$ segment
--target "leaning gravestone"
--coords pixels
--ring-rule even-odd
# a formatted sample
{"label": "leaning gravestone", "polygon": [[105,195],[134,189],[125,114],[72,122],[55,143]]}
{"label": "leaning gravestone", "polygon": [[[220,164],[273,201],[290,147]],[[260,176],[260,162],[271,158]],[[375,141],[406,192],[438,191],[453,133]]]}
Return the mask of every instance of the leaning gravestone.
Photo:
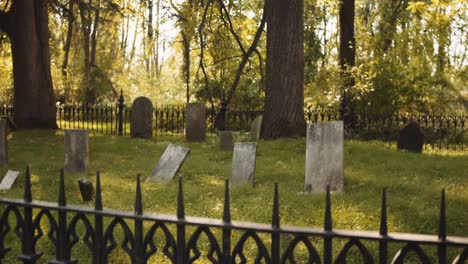
{"label": "leaning gravestone", "polygon": [[219,133],[220,149],[223,151],[232,151],[233,149],[233,135],[232,131],[219,131]]}
{"label": "leaning gravestone", "polygon": [[132,105],[131,121],[130,130],[132,138],[152,138],[152,126],[153,110],[153,106],[151,100],[145,97],[139,97],[135,99]]}
{"label": "leaning gravestone", "polygon": [[184,161],[190,152],[190,149],[185,147],[179,146],[173,144],[169,144],[160,159],[158,163],[155,167],[150,177],[148,177],[146,181],[167,181],[173,179],[178,171],[182,165]]}
{"label": "leaning gravestone", "polygon": [[232,165],[232,169],[231,184],[234,186],[244,184],[249,184],[253,186],[254,180],[255,169],[256,161],[256,151],[257,143],[253,142],[245,142],[240,143],[235,143],[234,150]]}
{"label": "leaning gravestone", "polygon": [[343,151],[344,134],[343,134],[343,121],[331,122],[309,123],[307,129],[306,158],[305,192],[322,192],[326,190],[326,186],[329,185],[332,190],[341,191],[343,190],[343,176],[344,172]]}
{"label": "leaning gravestone", "polygon": [[397,146],[398,150],[408,150],[406,151],[421,153],[423,148],[424,140],[424,134],[421,128],[418,123],[412,121],[407,124],[404,128],[399,131],[399,136]]}
{"label": "leaning gravestone", "polygon": [[80,179],[79,181],[78,179],[78,183],[80,191],[83,201],[88,202],[88,201],[92,201],[95,195],[95,192],[92,183],[88,180],[84,179]]}
{"label": "leaning gravestone", "polygon": [[69,172],[76,173],[86,172],[88,167],[88,157],[89,153],[88,140],[88,130],[70,129],[72,130],[65,130],[65,158],[64,167],[65,171]]}
{"label": "leaning gravestone", "polygon": [[204,141],[206,132],[206,122],[205,124],[206,116],[206,108],[204,104],[198,103],[188,103],[185,110],[186,133],[186,137],[187,141]]}
{"label": "leaning gravestone", "polygon": [[258,115],[254,120],[251,125],[250,135],[251,139],[252,140],[256,141],[259,140],[261,133],[263,117],[262,115]]}
{"label": "leaning gravestone", "polygon": [[0,167],[5,166],[8,162],[8,158],[7,139],[7,121],[3,119],[1,119],[0,122]]}
{"label": "leaning gravestone", "polygon": [[18,171],[14,171],[8,170],[5,176],[0,184],[0,191],[10,190],[19,175],[19,173]]}

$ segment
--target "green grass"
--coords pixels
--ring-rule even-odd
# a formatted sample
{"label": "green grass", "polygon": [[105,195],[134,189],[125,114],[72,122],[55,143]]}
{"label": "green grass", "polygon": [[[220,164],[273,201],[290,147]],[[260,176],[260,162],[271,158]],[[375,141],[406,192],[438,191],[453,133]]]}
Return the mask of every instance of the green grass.
{"label": "green grass", "polygon": [[[389,232],[404,232],[437,234],[441,188],[445,188],[447,198],[447,223],[449,235],[468,236],[468,153],[454,152],[435,152],[427,154],[419,154],[399,152],[379,142],[345,141],[345,192],[332,194],[333,227],[341,229],[378,230],[382,188],[387,187]],[[230,176],[231,171],[232,153],[219,151],[217,138],[212,136],[202,143],[186,143],[183,137],[158,137],[148,140],[114,136],[90,134],[90,166],[88,175],[66,175],[67,200],[68,204],[82,204],[76,180],[82,177],[95,181],[95,171],[101,171],[101,177],[104,208],[132,210],[134,203],[136,175],[141,174],[144,180],[150,173],[168,144],[175,143],[191,148],[191,152],[179,173],[183,176],[186,214],[192,216],[222,218],[224,180]],[[305,163],[305,138],[299,139],[283,139],[272,141],[258,141],[257,158],[254,188],[247,187],[231,188],[231,208],[233,220],[269,223],[271,219],[272,198],[274,182],[279,182],[281,224],[317,227],[323,226],[324,194],[303,194]],[[4,175],[9,168],[21,171],[19,180],[11,190],[0,194],[6,197],[22,197],[25,168],[27,164],[31,165],[33,200],[57,201],[59,172],[64,160],[63,131],[41,130],[22,130],[9,134],[9,166],[0,169],[0,175]],[[144,211],[153,213],[176,214],[176,181],[168,183],[142,183]],[[244,140],[244,135],[236,134],[237,140]]]}

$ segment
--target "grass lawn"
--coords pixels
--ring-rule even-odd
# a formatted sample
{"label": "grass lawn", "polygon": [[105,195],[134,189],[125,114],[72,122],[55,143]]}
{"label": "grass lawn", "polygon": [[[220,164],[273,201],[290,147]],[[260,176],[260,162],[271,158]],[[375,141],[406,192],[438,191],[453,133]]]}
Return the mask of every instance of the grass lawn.
{"label": "grass lawn", "polygon": [[[446,189],[448,235],[468,237],[468,152],[439,152],[420,154],[399,152],[379,142],[345,141],[345,192],[332,194],[333,227],[341,229],[378,230],[382,189],[387,186],[389,231],[418,233],[437,234],[441,188]],[[224,181],[231,173],[232,153],[219,151],[217,138],[212,136],[202,143],[186,143],[183,137],[157,137],[150,140],[134,139],[115,136],[90,134],[90,167],[88,175],[66,175],[67,200],[68,204],[82,204],[76,180],[82,176],[95,182],[95,171],[101,171],[101,177],[104,207],[116,209],[133,210],[136,174],[140,173],[144,180],[150,173],[168,144],[173,143],[191,148],[191,152],[179,172],[184,181],[186,215],[216,218],[222,218]],[[274,181],[279,183],[281,224],[315,227],[323,227],[324,194],[303,194],[305,163],[305,138],[297,139],[282,139],[274,141],[258,141],[255,188],[243,187],[231,189],[231,211],[233,220],[269,223],[271,219],[273,189]],[[33,200],[57,201],[59,172],[64,160],[63,131],[43,130],[21,130],[9,134],[9,166],[0,169],[0,175],[4,175],[8,169],[19,170],[22,174],[11,191],[0,193],[4,197],[22,197],[25,168],[27,164],[31,165]],[[173,181],[169,183],[142,183],[144,212],[175,214],[177,183]],[[236,135],[237,139],[242,140],[244,135]]]}

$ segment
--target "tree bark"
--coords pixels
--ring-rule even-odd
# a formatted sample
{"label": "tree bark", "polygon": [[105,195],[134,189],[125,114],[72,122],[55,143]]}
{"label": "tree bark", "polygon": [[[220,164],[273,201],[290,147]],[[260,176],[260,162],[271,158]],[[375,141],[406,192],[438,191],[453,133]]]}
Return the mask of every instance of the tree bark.
{"label": "tree bark", "polygon": [[74,7],[74,2],[75,1],[71,0],[69,1],[68,14],[68,25],[67,34],[63,50],[64,50],[64,56],[62,66],[62,75],[64,86],[64,99],[67,100],[69,96],[71,90],[69,86],[68,75],[68,64],[72,38],[73,34],[73,27],[74,17],[73,13]]}
{"label": "tree bark", "polygon": [[340,66],[343,71],[347,70],[348,66],[355,66],[355,48],[354,27],[355,5],[355,0],[341,0],[340,5],[339,15],[340,31],[340,37],[339,56]]}
{"label": "tree bark", "polygon": [[56,121],[56,108],[50,68],[49,38],[48,19],[48,0],[15,0],[7,14],[4,14],[8,21],[4,24],[0,18],[1,27],[6,29],[5,31],[10,37],[13,62],[14,92],[14,107],[15,111],[14,116],[15,121],[19,127],[28,128],[36,127],[41,128],[57,128]]}
{"label": "tree bark", "polygon": [[304,117],[303,100],[304,102],[304,52],[303,43],[304,39],[303,32],[303,0],[273,0],[267,1],[268,5],[267,10],[267,41],[265,106],[263,120],[262,138],[267,139],[273,139],[281,137],[287,137],[304,136],[306,133],[306,123]]}

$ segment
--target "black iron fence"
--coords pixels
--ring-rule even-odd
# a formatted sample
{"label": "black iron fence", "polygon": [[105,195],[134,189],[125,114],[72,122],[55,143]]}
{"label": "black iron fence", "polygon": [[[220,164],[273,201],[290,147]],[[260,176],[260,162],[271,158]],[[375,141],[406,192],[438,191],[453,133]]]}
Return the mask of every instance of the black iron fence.
{"label": "black iron fence", "polygon": [[[205,263],[336,263],[409,263],[447,263],[460,264],[468,262],[468,237],[455,237],[447,235],[445,197],[443,190],[441,200],[439,230],[437,235],[389,233],[387,227],[387,219],[386,190],[383,191],[379,231],[333,230],[329,187],[326,192],[325,213],[323,228],[314,228],[280,225],[280,216],[278,187],[276,183],[273,198],[271,224],[264,224],[232,221],[230,211],[229,185],[226,180],[224,207],[222,220],[186,216],[185,212],[182,181],[179,177],[179,189],[177,199],[177,215],[143,214],[142,196],[139,175],[137,179],[134,212],[117,210],[103,209],[99,172],[96,178],[96,192],[94,208],[66,205],[63,169],[61,173],[57,203],[33,201],[29,168],[26,169],[24,199],[12,199],[0,197],[0,262],[18,257],[23,263],[45,262],[41,258],[42,253],[38,252],[36,245],[42,239],[49,239],[53,245],[52,250],[56,258],[48,263],[76,263],[74,259],[83,257],[72,253],[74,248],[80,243],[86,247],[92,258],[88,263],[112,263],[108,257],[117,250],[123,250],[132,263],[146,263],[156,253],[162,257],[154,263],[193,263],[201,260]],[[22,248],[19,256],[8,256],[12,244]],[[17,239],[6,239],[11,232]],[[81,227],[84,231],[77,230]]]}
{"label": "black iron fence", "polygon": [[[436,149],[465,150],[468,142],[467,119],[465,115],[439,115],[417,114],[377,114],[364,112],[355,113],[345,120],[347,138],[369,140],[381,140],[393,144],[398,140],[398,131],[410,121],[415,121],[420,125],[425,135],[425,148]],[[60,105],[57,109],[57,125],[63,129],[78,128],[87,129],[92,132],[109,134],[126,135],[130,133],[131,108],[125,105],[122,96],[116,105],[102,105],[89,107],[72,105]],[[153,118],[153,135],[179,135],[184,133],[185,125],[185,105],[158,105],[154,107]],[[226,113],[226,130],[239,131],[249,131],[254,118],[262,113],[262,109],[230,108]],[[316,122],[340,120],[340,114],[339,109],[308,106],[304,108],[306,122]],[[216,133],[214,121],[219,109],[207,108],[206,123],[209,133]],[[13,107],[0,106],[0,115],[13,115]]]}

